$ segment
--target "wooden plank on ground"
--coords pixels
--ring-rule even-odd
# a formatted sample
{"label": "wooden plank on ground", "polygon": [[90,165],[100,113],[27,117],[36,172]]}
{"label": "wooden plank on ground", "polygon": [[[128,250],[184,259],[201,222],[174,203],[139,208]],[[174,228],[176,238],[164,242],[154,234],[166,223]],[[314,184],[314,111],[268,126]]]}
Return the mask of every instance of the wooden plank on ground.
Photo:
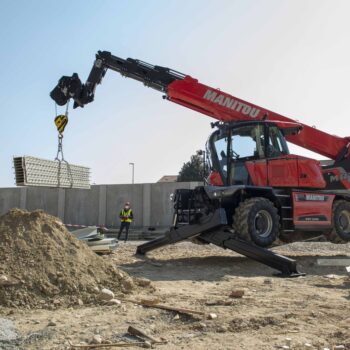
{"label": "wooden plank on ground", "polygon": [[141,301],[120,298],[118,299],[125,302],[129,302],[147,307],[162,309],[164,310],[177,312],[183,314],[194,314],[204,316],[207,314],[204,312],[190,309],[174,307],[166,305],[158,304],[154,304],[148,301],[143,300]]}

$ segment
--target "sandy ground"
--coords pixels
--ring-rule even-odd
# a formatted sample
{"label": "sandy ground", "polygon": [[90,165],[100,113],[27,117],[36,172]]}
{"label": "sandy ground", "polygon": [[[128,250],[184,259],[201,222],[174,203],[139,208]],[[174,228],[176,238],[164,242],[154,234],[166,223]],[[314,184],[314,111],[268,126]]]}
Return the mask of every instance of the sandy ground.
{"label": "sandy ground", "polygon": [[[304,343],[310,343],[313,349],[330,348],[334,345],[343,345],[350,350],[350,281],[344,267],[322,267],[317,265],[317,258],[343,256],[350,256],[350,245],[336,245],[329,243],[298,243],[278,248],[278,252],[296,257],[300,271],[307,273],[306,277],[286,279],[273,276],[273,270],[239,255],[213,246],[200,246],[187,242],[163,248],[153,252],[143,259],[134,255],[137,242],[122,243],[112,255],[106,257],[132,276],[150,278],[155,289],[151,294],[148,289],[128,297],[134,300],[159,298],[163,304],[217,314],[217,318],[210,320],[205,316],[178,315],[173,312],[134,305],[125,301],[119,306],[84,305],[67,309],[41,310],[0,309],[0,317],[13,321],[20,335],[21,341],[18,347],[0,344],[0,349],[69,349],[68,341],[77,344],[89,343],[94,335],[100,334],[103,340],[114,342],[123,340],[130,341],[136,340],[127,336],[127,329],[130,324],[143,329],[158,338],[164,338],[169,342],[164,345],[154,345],[154,348],[165,349],[275,349],[284,345],[287,337],[291,338],[292,349],[305,349]],[[244,290],[244,297],[236,299],[230,298],[231,291]]]}

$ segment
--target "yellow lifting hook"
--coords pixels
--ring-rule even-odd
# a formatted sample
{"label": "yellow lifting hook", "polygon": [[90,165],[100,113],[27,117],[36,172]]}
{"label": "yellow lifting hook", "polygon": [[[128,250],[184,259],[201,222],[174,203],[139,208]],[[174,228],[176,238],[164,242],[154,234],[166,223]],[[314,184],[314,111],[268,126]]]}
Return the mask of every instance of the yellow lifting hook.
{"label": "yellow lifting hook", "polygon": [[56,127],[59,133],[61,134],[63,133],[65,128],[68,123],[68,116],[66,115],[57,115],[54,120]]}

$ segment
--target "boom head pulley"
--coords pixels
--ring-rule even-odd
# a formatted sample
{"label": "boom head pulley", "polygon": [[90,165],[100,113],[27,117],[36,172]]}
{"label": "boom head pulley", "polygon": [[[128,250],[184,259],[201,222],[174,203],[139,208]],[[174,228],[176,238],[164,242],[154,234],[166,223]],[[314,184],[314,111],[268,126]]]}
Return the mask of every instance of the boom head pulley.
{"label": "boom head pulley", "polygon": [[103,77],[108,69],[118,72],[123,76],[128,77],[143,82],[145,86],[150,87],[162,92],[166,92],[168,86],[172,81],[184,79],[185,75],[176,71],[165,67],[152,65],[148,63],[130,58],[124,59],[114,56],[110,52],[104,51],[99,51],[96,55],[96,59],[85,84],[82,83],[77,73],[75,73],[71,76],[62,76],[55,88],[51,91],[50,96],[58,105],[65,105],[71,97],[75,102],[73,108],[84,107],[84,105],[93,101],[96,86],[101,83]]}
{"label": "boom head pulley", "polygon": [[50,96],[58,105],[62,106],[68,103],[71,97],[74,101],[74,108],[78,107],[78,106],[82,107],[93,100],[93,95],[89,94],[85,84],[82,83],[77,73],[75,73],[71,76],[63,76],[53,90],[51,91]]}

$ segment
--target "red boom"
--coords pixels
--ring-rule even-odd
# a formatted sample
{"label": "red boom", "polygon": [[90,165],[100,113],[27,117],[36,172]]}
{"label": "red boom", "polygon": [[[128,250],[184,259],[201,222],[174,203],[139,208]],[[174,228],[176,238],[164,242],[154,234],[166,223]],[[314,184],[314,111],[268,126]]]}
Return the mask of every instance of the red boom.
{"label": "red boom", "polygon": [[[168,85],[167,92],[167,96],[169,100],[202,113],[219,120],[227,122],[256,119],[257,120],[266,118],[272,121],[280,121],[295,122],[296,121],[266,109],[232,96],[219,90],[214,89],[198,82],[199,81],[189,76],[187,76],[182,80],[177,80]],[[303,126],[303,130],[297,135],[289,135],[285,138],[290,142],[307,149],[322,155],[331,159],[336,159],[341,151],[348,146],[350,140],[349,136],[344,138],[329,134],[299,122],[297,122]],[[345,154],[345,158],[349,157],[348,149]]]}

